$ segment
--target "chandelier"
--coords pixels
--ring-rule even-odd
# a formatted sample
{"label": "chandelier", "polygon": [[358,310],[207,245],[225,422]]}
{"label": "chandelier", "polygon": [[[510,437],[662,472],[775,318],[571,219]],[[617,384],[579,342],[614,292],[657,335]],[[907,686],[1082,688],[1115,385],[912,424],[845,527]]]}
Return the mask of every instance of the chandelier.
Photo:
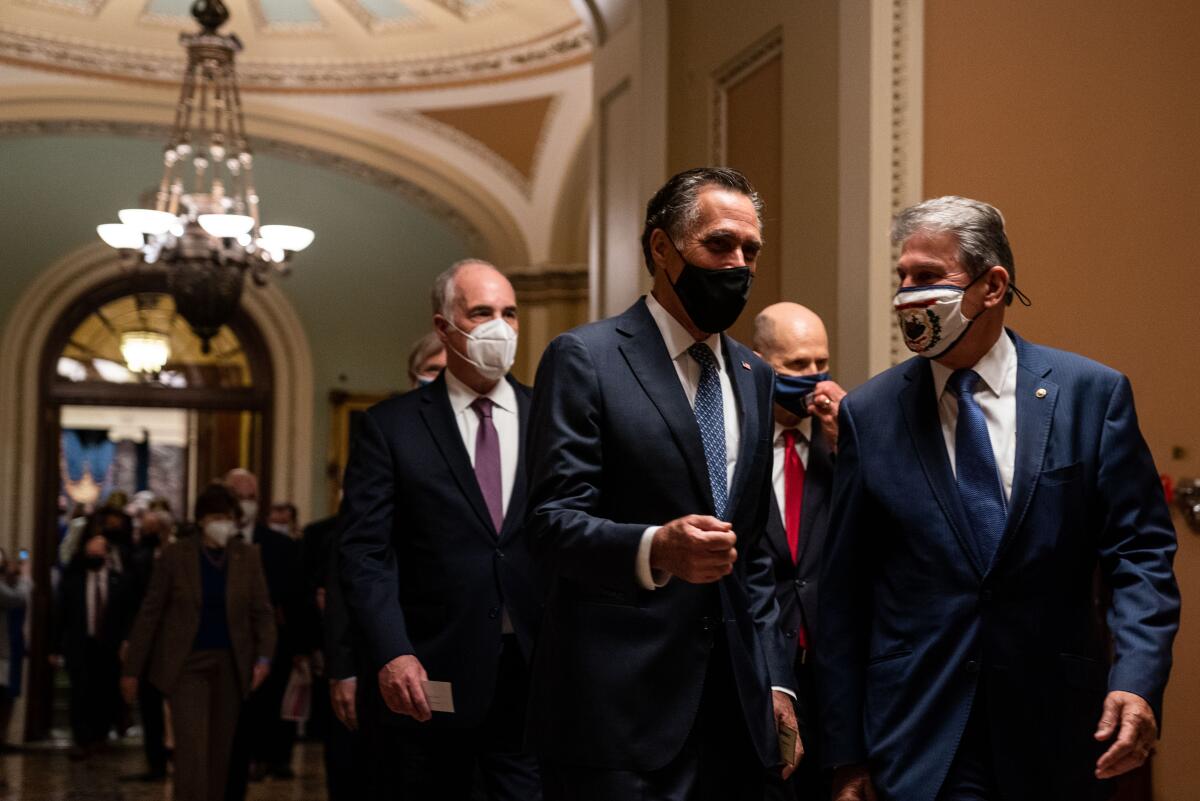
{"label": "chandelier", "polygon": [[203,352],[209,353],[210,341],[238,309],[247,272],[258,286],[264,286],[272,272],[287,273],[291,255],[308,247],[314,239],[314,231],[293,225],[260,225],[260,201],[253,182],[253,158],[247,139],[233,58],[243,48],[236,35],[216,32],[230,17],[221,0],[196,0],[190,11],[203,30],[179,36],[189,55],[171,134],[163,153],[163,170],[153,209],[133,208],[119,211],[120,222],[97,226],[97,232],[105,242],[128,256],[134,264],[163,264],[169,289],[178,311],[202,341]]}

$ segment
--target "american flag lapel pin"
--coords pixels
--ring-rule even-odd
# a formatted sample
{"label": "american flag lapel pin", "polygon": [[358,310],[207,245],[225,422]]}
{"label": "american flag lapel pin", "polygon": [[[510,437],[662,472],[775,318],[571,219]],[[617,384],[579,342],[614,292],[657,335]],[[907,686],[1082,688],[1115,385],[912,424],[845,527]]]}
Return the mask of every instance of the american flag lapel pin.
{"label": "american flag lapel pin", "polygon": [[745,370],[751,370],[751,366],[750,365],[747,361],[743,361],[742,360],[741,365]]}

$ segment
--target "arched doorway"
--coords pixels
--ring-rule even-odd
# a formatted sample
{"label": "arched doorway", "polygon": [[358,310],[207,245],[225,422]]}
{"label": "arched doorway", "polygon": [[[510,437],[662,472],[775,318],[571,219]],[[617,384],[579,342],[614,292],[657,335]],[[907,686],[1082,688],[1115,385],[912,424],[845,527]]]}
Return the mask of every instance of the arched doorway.
{"label": "arched doorway", "polygon": [[[243,308],[221,329],[208,353],[175,309],[162,271],[127,272],[82,293],[56,320],[44,342],[39,363],[39,422],[35,492],[38,501],[33,549],[36,592],[31,613],[31,666],[43,665],[53,646],[50,641],[54,568],[71,558],[62,544],[76,510],[93,509],[118,490],[129,498],[141,490],[168,499],[178,520],[186,519],[193,499],[203,485],[233,467],[246,466],[260,475],[263,497],[270,498],[275,376],[271,356],[260,329]],[[34,668],[29,672],[26,732],[30,739],[41,739],[49,733],[53,714],[53,672]],[[138,369],[135,341],[139,336],[161,347],[164,360],[156,369]]]}

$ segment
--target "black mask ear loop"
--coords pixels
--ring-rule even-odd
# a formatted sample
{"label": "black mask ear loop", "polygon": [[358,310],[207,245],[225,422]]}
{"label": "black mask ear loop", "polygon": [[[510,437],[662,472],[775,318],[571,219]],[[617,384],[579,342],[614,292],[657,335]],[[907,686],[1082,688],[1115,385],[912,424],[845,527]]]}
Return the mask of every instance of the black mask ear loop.
{"label": "black mask ear loop", "polygon": [[1010,282],[1009,290],[1010,292],[1009,305],[1011,305],[1012,297],[1016,297],[1024,307],[1030,307],[1032,303],[1031,299],[1014,284]]}

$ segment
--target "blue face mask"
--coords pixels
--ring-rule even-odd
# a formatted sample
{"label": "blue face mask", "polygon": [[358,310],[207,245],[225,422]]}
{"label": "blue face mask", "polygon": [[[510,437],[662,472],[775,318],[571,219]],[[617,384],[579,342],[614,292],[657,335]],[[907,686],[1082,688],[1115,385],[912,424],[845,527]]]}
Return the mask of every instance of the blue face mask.
{"label": "blue face mask", "polygon": [[795,376],[775,374],[774,388],[775,387],[774,401],[788,411],[802,418],[809,416],[808,405],[809,398],[820,382],[829,380],[830,376],[828,372],[823,373]]}

